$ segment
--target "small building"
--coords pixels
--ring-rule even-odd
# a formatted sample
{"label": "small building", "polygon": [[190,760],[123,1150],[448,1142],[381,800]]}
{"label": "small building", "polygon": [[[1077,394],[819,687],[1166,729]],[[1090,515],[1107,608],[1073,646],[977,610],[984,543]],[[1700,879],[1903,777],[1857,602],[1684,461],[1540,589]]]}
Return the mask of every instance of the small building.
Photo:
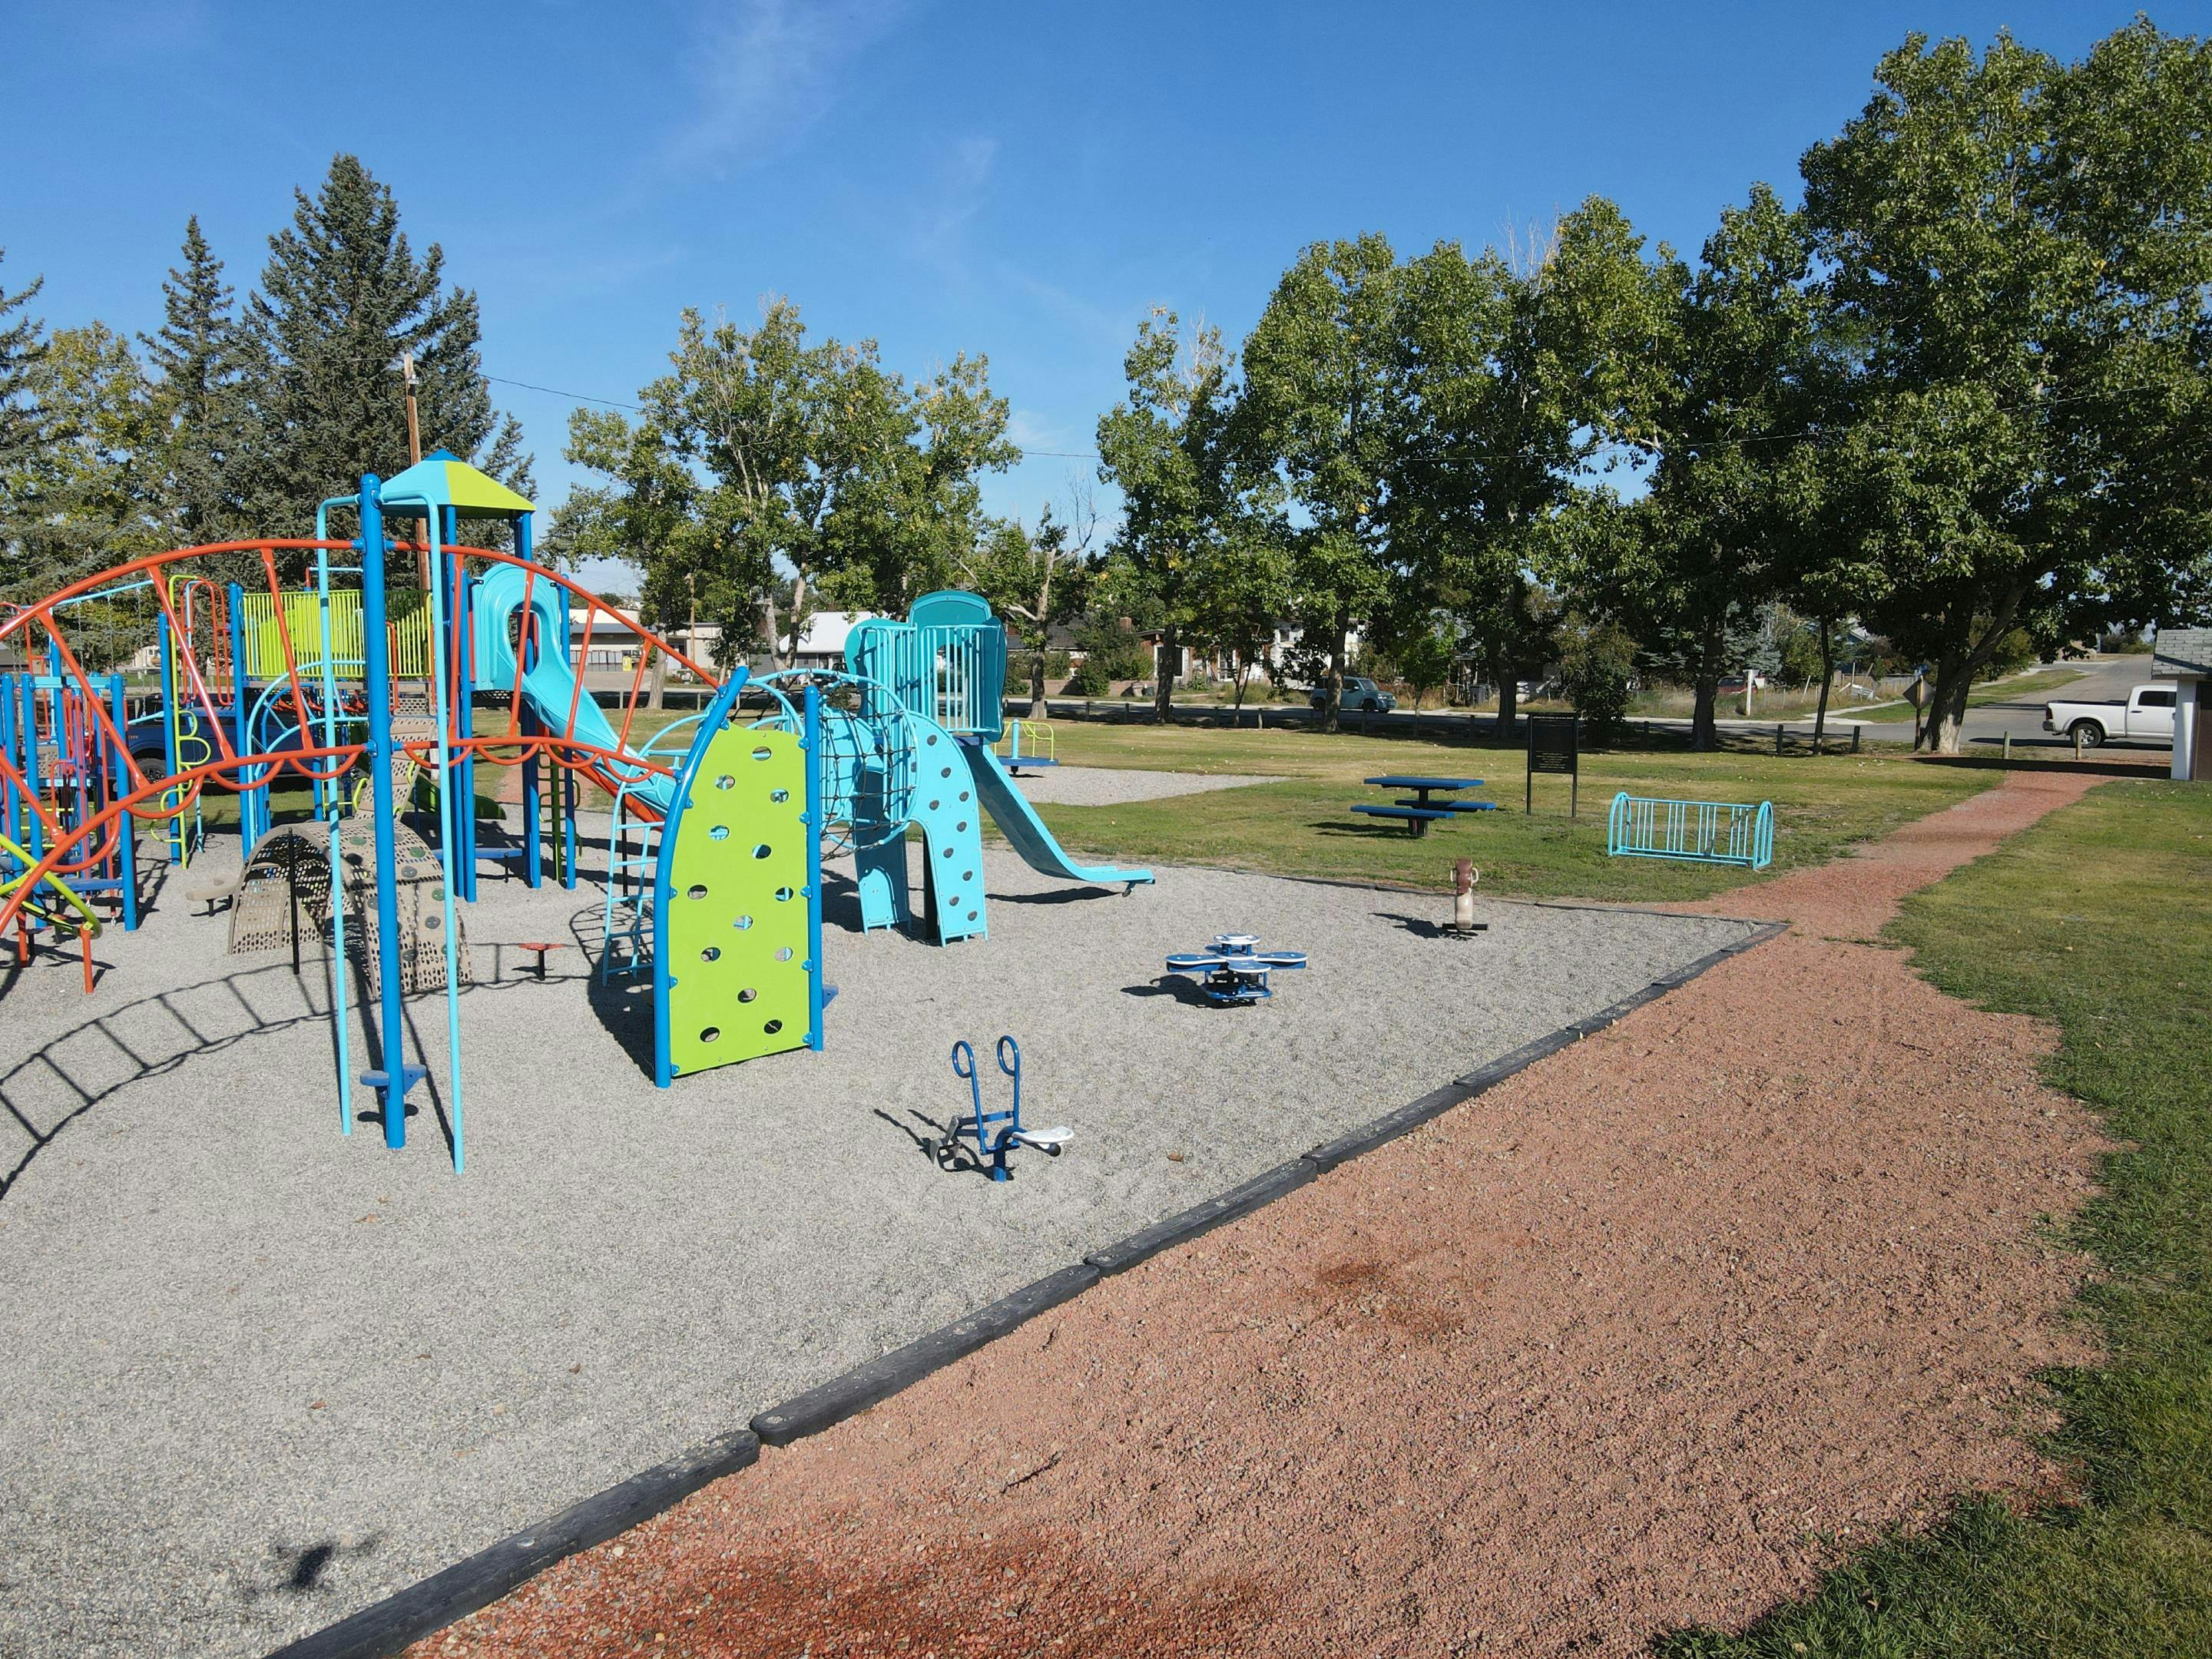
{"label": "small building", "polygon": [[809,613],[801,627],[793,666],[800,668],[840,670],[844,666],[846,647],[851,631],[863,622],[878,619],[878,613],[866,611],[823,611]]}
{"label": "small building", "polygon": [[2153,677],[2176,680],[2176,690],[2171,777],[2175,781],[2212,780],[2212,719],[2208,719],[2206,682],[2212,678],[2212,629],[2161,629],[2154,645]]}

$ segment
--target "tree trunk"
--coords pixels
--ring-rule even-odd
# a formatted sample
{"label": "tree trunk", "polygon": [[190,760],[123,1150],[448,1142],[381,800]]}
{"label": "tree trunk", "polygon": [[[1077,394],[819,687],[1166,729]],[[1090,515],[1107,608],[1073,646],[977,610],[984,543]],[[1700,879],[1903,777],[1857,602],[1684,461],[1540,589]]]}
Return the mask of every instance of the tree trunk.
{"label": "tree trunk", "polygon": [[1497,718],[1497,731],[1501,738],[1510,739],[1517,713],[1517,680],[1514,668],[1509,664],[1500,672],[1498,681],[1498,711]]}
{"label": "tree trunk", "polygon": [[1348,618],[1340,618],[1334,625],[1331,637],[1327,678],[1325,681],[1322,728],[1324,732],[1334,732],[1340,729],[1340,717],[1343,680],[1346,664],[1346,643],[1349,628]]}
{"label": "tree trunk", "polygon": [[790,623],[789,645],[784,665],[788,668],[795,668],[805,623],[807,583],[803,570],[794,574]]}
{"label": "tree trunk", "polygon": [[1239,651],[1233,659],[1235,665],[1233,684],[1233,712],[1240,714],[1250,665]]}
{"label": "tree trunk", "polygon": [[1171,662],[1179,665],[1182,659],[1182,629],[1176,628],[1160,629],[1160,643],[1152,650],[1152,725],[1165,726],[1175,715],[1175,672],[1168,666]]}
{"label": "tree trunk", "polygon": [[1820,753],[1824,735],[1826,718],[1833,673],[1833,643],[1831,623],[1825,617],[1817,621],[1821,653],[1821,677],[1816,712],[1814,745],[1815,756]]}
{"label": "tree trunk", "polygon": [[1046,653],[1041,643],[1034,654],[1030,675],[1030,701],[1028,717],[1032,720],[1042,720],[1048,718]]}
{"label": "tree trunk", "polygon": [[1972,665],[1969,658],[1945,654],[1938,659],[1932,690],[1927,703],[1922,743],[1929,754],[1956,755],[1961,752],[1964,720],[1972,680]]}
{"label": "tree trunk", "polygon": [[1707,753],[1718,748],[1717,720],[1717,688],[1725,632],[1719,621],[1709,623],[1696,676],[1692,726],[1692,750]]}
{"label": "tree trunk", "polygon": [[668,657],[665,652],[654,650],[652,654],[647,705],[648,710],[657,713],[664,709]]}

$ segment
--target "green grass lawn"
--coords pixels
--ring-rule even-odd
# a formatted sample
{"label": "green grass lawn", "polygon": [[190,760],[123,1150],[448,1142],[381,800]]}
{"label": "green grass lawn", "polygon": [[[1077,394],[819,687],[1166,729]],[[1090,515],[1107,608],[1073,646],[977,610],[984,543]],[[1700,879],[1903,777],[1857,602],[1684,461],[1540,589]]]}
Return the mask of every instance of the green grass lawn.
{"label": "green grass lawn", "polygon": [[1832,1574],[1810,1600],[1781,1611],[1741,1638],[1686,1634],[1659,1644],[1665,1659],[1905,1659],[1906,1656],[2018,1656],[2020,1659],[2117,1659],[2212,1654],[2212,1074],[2205,1029],[2212,994],[2212,793],[2192,784],[2114,782],[1911,902],[1892,932],[1942,990],[1987,1007],[2054,1020],[2063,1035],[2049,1079],[2099,1109],[2125,1151],[2106,1160],[2104,1191],[2071,1230],[2106,1275],[2085,1291],[2083,1312],[2100,1326],[2110,1363],[2051,1377],[2065,1418],[2049,1449],[2081,1473],[2087,1501],[2022,1517],[1989,1498],[1965,1502],[1954,1519],[1923,1536],[1887,1541]]}
{"label": "green grass lawn", "polygon": [[[1705,896],[1754,878],[1739,869],[1606,856],[1606,812],[1615,791],[1706,799],[1775,802],[1775,872],[1831,858],[1846,847],[1951,805],[1994,783],[1997,773],[1924,765],[1905,757],[1871,754],[1780,758],[1754,751],[1585,753],[1578,819],[1569,822],[1569,779],[1538,776],[1536,812],[1524,817],[1525,750],[1402,738],[1060,721],[1054,727],[1060,760],[1084,765],[1284,776],[1285,782],[1132,805],[1099,807],[1040,806],[1040,813],[1070,849],[1121,862],[1198,863],[1304,876],[1384,880],[1446,888],[1453,859],[1473,857],[1487,890],[1521,895],[1674,902]],[[1439,823],[1418,841],[1399,825],[1350,813],[1353,801],[1387,802],[1396,795],[1360,781],[1383,772],[1484,777],[1488,787],[1473,794],[1506,809]]]}

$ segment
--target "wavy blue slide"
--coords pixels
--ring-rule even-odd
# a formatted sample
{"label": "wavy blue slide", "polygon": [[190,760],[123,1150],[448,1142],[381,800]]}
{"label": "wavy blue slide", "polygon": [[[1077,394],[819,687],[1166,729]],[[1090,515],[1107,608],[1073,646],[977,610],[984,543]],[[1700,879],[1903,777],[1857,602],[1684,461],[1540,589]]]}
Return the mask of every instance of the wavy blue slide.
{"label": "wavy blue slide", "polygon": [[970,763],[980,801],[1009,844],[1035,870],[1062,878],[1098,885],[1150,884],[1155,879],[1150,869],[1079,865],[1072,860],[1019,791],[991,749],[980,742],[964,740],[962,746]]}

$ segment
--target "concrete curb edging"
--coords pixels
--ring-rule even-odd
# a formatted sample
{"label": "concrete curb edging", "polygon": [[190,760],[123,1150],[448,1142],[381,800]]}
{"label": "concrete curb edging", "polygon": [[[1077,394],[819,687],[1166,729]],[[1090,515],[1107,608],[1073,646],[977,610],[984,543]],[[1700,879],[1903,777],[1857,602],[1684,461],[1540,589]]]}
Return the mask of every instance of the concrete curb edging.
{"label": "concrete curb edging", "polygon": [[827,1429],[901,1391],[1042,1313],[1066,1302],[1098,1281],[1099,1271],[1086,1261],[1058,1270],[961,1319],[857,1367],[753,1417],[750,1427],[763,1444],[778,1448]]}
{"label": "concrete curb edging", "polygon": [[269,1659],[382,1659],[502,1597],[556,1562],[608,1540],[665,1510],[714,1480],[753,1464],[758,1457],[759,1441],[750,1429],[726,1434],[580,1501],[541,1525],[512,1535],[352,1615],[275,1650]]}
{"label": "concrete curb edging", "polygon": [[1273,1202],[1343,1164],[1405,1134],[1732,958],[1788,930],[1787,922],[1746,922],[1746,936],[1707,953],[1595,1014],[1520,1047],[1346,1135],[1334,1139],[1193,1207],[1147,1226],[949,1324],[757,1414],[747,1428],[723,1436],[583,1500],[545,1522],[500,1541],[329,1626],[272,1651],[268,1659],[385,1659],[512,1592],[554,1564],[659,1515],[714,1480],[755,1463],[761,1446],[782,1447],[859,1414],[1112,1276]]}

